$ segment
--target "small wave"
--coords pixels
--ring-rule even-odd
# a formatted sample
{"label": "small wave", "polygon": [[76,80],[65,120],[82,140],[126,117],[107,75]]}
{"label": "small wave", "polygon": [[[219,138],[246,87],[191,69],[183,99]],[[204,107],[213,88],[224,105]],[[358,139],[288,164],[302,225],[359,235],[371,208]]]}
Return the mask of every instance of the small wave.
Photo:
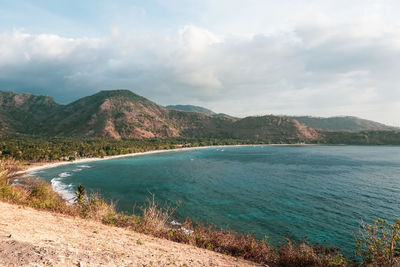
{"label": "small wave", "polygon": [[182,226],[182,224],[174,220],[169,223],[174,227],[177,227],[187,235],[192,235],[194,231],[186,228]]}
{"label": "small wave", "polygon": [[60,173],[59,176],[61,178],[63,178],[71,176],[71,174],[67,172],[62,172],[64,173]]}
{"label": "small wave", "polygon": [[75,172],[79,172],[83,170],[82,168],[78,168],[71,171]]}
{"label": "small wave", "polygon": [[36,175],[40,172],[30,172],[25,174],[24,173],[23,177],[29,177],[38,176]]}
{"label": "small wave", "polygon": [[81,168],[90,168],[93,166],[87,165],[79,165],[76,167]]}
{"label": "small wave", "polygon": [[63,178],[69,177],[73,175],[72,174],[68,172],[63,172],[59,174],[58,175],[58,176],[51,179],[51,185],[54,191],[60,194],[62,198],[66,200],[68,203],[72,204],[75,197],[75,194],[73,190],[73,185],[71,184],[67,184],[63,183]]}
{"label": "small wave", "polygon": [[75,197],[75,195],[71,189],[74,186],[71,184],[64,184],[61,177],[56,177],[51,180],[51,185],[54,190],[55,191],[60,194],[62,198],[63,198],[68,202],[72,204]]}
{"label": "small wave", "polygon": [[11,185],[14,186],[23,186],[23,184],[19,182],[19,179],[14,179],[14,180]]}

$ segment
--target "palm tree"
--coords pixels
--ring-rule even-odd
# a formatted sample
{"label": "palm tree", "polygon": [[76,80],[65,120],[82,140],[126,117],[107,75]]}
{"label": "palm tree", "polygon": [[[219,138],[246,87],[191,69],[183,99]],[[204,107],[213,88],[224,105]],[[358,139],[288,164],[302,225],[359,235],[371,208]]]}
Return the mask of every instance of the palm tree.
{"label": "palm tree", "polygon": [[76,203],[80,205],[82,204],[83,199],[86,195],[86,191],[85,187],[81,184],[79,184],[78,188],[77,186],[76,196],[74,200],[75,202]]}

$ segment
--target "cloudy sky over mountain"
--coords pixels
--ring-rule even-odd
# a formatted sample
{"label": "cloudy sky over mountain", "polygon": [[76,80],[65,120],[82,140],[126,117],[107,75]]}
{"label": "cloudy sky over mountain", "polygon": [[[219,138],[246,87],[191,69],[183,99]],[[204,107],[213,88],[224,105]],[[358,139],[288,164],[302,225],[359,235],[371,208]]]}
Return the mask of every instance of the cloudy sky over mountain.
{"label": "cloudy sky over mountain", "polygon": [[59,1],[49,0],[27,1],[3,0],[0,6],[0,90],[50,95],[63,104],[104,89],[127,88],[160,104],[195,104],[237,116],[275,114],[331,116],[336,115],[352,115],[400,126],[400,35],[400,1],[382,0],[283,0],[279,1],[259,0],[181,0],[113,1]]}

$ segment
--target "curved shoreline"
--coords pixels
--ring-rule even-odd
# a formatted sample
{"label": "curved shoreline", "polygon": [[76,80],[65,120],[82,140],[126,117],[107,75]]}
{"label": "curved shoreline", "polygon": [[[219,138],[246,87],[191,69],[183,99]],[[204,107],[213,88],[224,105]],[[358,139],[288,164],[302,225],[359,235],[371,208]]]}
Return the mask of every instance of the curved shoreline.
{"label": "curved shoreline", "polygon": [[225,147],[248,146],[260,146],[258,145],[222,145],[218,146],[212,146],[190,147],[168,149],[152,150],[144,152],[137,152],[133,153],[102,157],[84,158],[77,159],[73,161],[68,161],[54,162],[39,164],[39,166],[33,166],[26,169],[18,172],[18,174],[27,174],[38,171],[46,169],[54,168],[60,166],[74,164],[78,164],[92,162],[121,158],[138,156],[145,155],[161,153],[179,151],[183,151],[199,149],[212,148]]}
{"label": "curved shoreline", "polygon": [[145,155],[153,154],[170,152],[179,151],[185,151],[199,149],[216,148],[229,147],[252,146],[311,146],[316,144],[246,144],[242,145],[224,145],[208,146],[188,147],[169,149],[152,150],[144,152],[139,152],[110,156],[106,156],[102,158],[98,157],[88,158],[82,158],[71,161],[51,162],[42,164],[38,163],[37,166],[28,167],[27,169],[18,172],[17,174],[29,174],[33,172],[53,168],[60,166],[74,164],[78,164],[99,161],[115,159],[120,158],[131,157]]}

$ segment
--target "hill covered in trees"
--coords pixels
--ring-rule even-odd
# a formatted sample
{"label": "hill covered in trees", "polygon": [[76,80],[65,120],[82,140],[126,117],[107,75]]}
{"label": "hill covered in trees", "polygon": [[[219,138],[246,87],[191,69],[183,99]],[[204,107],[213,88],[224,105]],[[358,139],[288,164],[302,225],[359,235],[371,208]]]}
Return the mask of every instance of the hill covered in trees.
{"label": "hill covered in trees", "polygon": [[400,131],[400,128],[388,126],[380,123],[351,116],[329,117],[329,118],[306,116],[288,116],[288,118],[294,119],[305,125],[309,127],[330,131],[348,131],[352,132],[369,131]]}
{"label": "hill covered in trees", "polygon": [[203,107],[192,105],[169,105],[165,107],[168,108],[166,109],[185,111],[202,113],[210,115],[216,115],[216,113],[209,109]]}
{"label": "hill covered in trees", "polygon": [[0,92],[0,121],[1,125],[0,134],[21,134],[51,137],[57,136],[66,137],[92,137],[119,138],[134,138],[138,139],[147,138],[193,137],[198,138],[228,138],[245,139],[275,143],[286,142],[306,142],[319,138],[319,133],[313,129],[300,124],[295,120],[272,115],[239,119],[224,115],[213,115],[197,112],[189,112],[173,109],[167,109],[145,98],[135,94],[128,90],[113,90],[111,91],[102,91],[94,95],[82,98],[72,103],[65,105],[59,105],[51,98],[47,96],[36,96],[28,94],[17,94],[10,92]]}

